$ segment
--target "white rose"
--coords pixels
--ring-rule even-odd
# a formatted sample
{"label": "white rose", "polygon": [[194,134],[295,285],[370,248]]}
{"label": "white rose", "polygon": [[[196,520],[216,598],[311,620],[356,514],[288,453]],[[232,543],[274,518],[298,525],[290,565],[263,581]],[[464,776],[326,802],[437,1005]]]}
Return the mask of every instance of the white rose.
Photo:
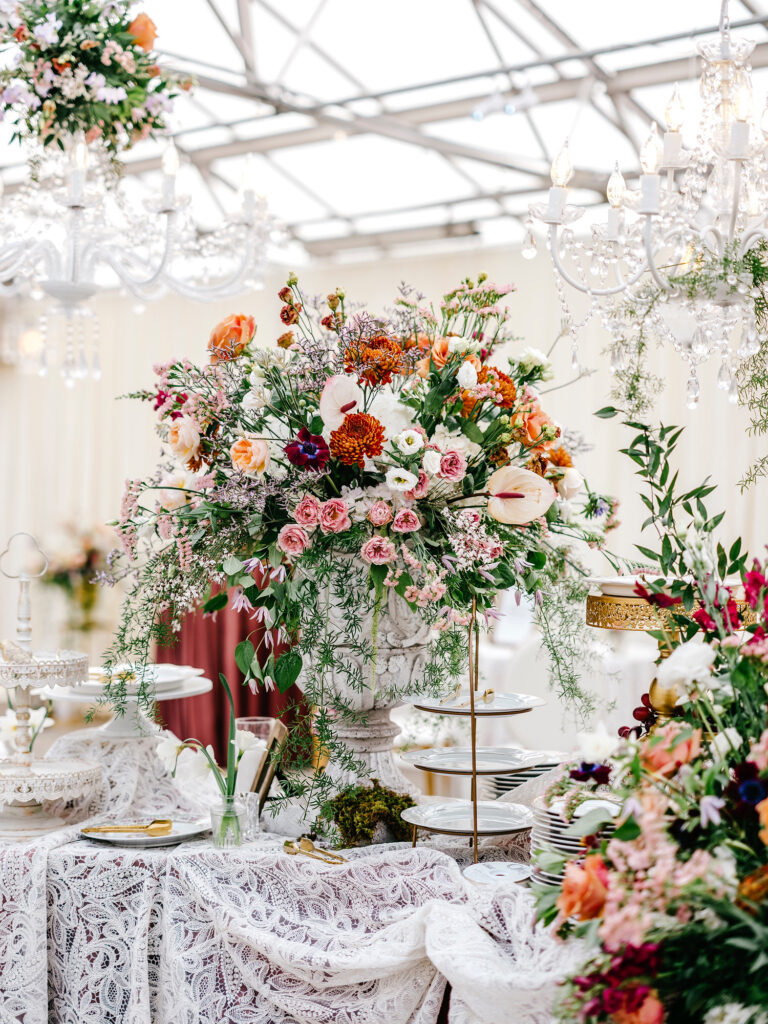
{"label": "white rose", "polygon": [[384,427],[385,435],[388,440],[393,438],[400,433],[412,426],[415,414],[413,409],[402,404],[395,395],[388,387],[384,387],[375,396],[368,410]]}
{"label": "white rose", "polygon": [[554,372],[552,365],[546,354],[535,348],[531,347],[527,347],[516,356],[510,357],[510,362],[516,362],[524,373],[528,374],[535,369],[539,370],[540,378],[545,381],[553,378]]}
{"label": "white rose", "polygon": [[619,745],[619,739],[609,734],[604,722],[600,722],[594,732],[577,732],[578,751],[582,761],[588,764],[602,764],[614,754]]}
{"label": "white rose", "polygon": [[711,668],[716,656],[714,650],[700,639],[693,638],[675,649],[669,657],[662,662],[657,671],[657,680],[662,688],[689,691],[695,683],[705,682],[711,673]]}
{"label": "white rose", "polygon": [[733,727],[727,727],[724,731],[716,735],[710,744],[710,750],[715,758],[719,760],[725,760],[731,752],[738,751],[742,743],[742,738],[738,731]]}
{"label": "white rose", "polygon": [[424,452],[423,461],[423,467],[426,473],[430,476],[435,476],[439,472],[441,464],[441,454],[432,448]]}
{"label": "white rose", "polygon": [[418,477],[412,473],[399,467],[393,467],[386,472],[386,483],[390,490],[402,492],[408,491],[414,488],[418,482]]}
{"label": "white rose", "polygon": [[413,429],[408,429],[397,435],[395,439],[395,444],[399,451],[405,454],[417,452],[422,448],[424,443],[422,434],[418,431]]}
{"label": "white rose", "polygon": [[478,378],[477,372],[473,364],[469,361],[465,361],[460,368],[457,374],[457,381],[460,387],[466,389],[473,388],[477,384]]}
{"label": "white rose", "polygon": [[583,478],[580,472],[576,469],[572,467],[567,467],[556,485],[557,492],[562,499],[569,500],[575,497],[579,492],[583,485]]}

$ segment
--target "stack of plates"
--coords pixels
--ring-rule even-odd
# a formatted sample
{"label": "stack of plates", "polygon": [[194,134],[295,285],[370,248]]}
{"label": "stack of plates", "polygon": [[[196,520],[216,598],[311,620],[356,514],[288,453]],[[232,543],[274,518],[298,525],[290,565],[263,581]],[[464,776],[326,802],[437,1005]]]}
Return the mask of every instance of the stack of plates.
{"label": "stack of plates", "polygon": [[520,752],[525,761],[525,766],[522,770],[509,774],[491,776],[485,780],[483,786],[486,796],[490,799],[497,799],[526,782],[536,778],[555,768],[568,759],[568,755],[564,753],[555,751],[531,751],[525,750]]}
{"label": "stack of plates", "polygon": [[[204,670],[190,666],[180,666],[169,664],[151,664],[140,667],[125,664],[112,667],[112,678],[124,675],[126,680],[126,694],[133,697],[138,693],[141,679],[146,679],[155,693],[160,694],[167,691],[174,691],[183,687],[189,680],[203,675]],[[78,687],[78,693],[90,696],[101,696],[108,678],[100,667],[89,670],[88,681]]]}
{"label": "stack of plates", "polygon": [[[539,797],[533,803],[533,826],[531,836],[531,853],[534,860],[539,853],[552,854],[573,861],[582,859],[588,851],[583,845],[579,836],[568,834],[568,829],[572,823],[563,819],[564,801],[556,801],[548,808],[544,802],[543,798]],[[601,799],[587,800],[577,808],[573,820],[577,820],[595,809],[604,808],[610,811],[614,816],[620,812],[620,806],[612,801]],[[533,880],[543,885],[559,887],[564,877],[564,869],[556,872],[548,871],[536,864],[532,872]],[[598,834],[600,838],[609,838],[615,829],[615,825],[606,825]]]}

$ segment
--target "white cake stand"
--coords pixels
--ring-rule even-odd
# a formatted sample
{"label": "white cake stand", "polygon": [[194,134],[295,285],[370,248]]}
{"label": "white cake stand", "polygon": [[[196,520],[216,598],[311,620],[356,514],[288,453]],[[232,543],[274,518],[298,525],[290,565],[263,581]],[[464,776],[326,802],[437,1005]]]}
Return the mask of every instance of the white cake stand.
{"label": "white cake stand", "polygon": [[16,717],[13,755],[0,761],[0,840],[21,841],[62,826],[65,821],[44,811],[43,801],[75,798],[86,794],[102,778],[99,764],[77,759],[36,759],[31,751],[30,692],[33,687],[61,683],[73,687],[87,679],[88,657],[73,651],[44,652],[32,650],[30,580],[43,576],[49,563],[30,534],[20,533],[11,537],[5,550],[0,555],[0,574],[19,583],[16,637],[15,642],[2,641],[0,661],[0,687],[14,691],[13,701]]}

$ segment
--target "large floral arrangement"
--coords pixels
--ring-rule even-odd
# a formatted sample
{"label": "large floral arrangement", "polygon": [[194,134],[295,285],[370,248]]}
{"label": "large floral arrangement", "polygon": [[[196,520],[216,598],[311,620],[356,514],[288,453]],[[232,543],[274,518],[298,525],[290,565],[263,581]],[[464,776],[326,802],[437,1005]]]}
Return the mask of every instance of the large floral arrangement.
{"label": "large floral arrangement", "polygon": [[153,52],[157,29],[147,13],[131,14],[131,0],[20,0],[4,0],[0,5],[0,42],[12,58],[0,73],[0,114],[15,125],[15,137],[33,137],[46,146],[56,144],[63,148],[67,139],[81,133],[89,143],[99,138],[112,155],[130,147],[135,141],[165,130],[165,118],[181,83],[161,71]]}
{"label": "large floral arrangement", "polygon": [[48,569],[43,579],[43,583],[59,588],[65,595],[71,606],[70,622],[74,628],[89,630],[95,625],[94,614],[101,592],[97,582],[100,574],[106,569],[108,556],[113,546],[111,532],[106,526],[97,526],[90,529],[84,529],[70,523],[65,529],[62,536],[54,545],[50,556]]}
{"label": "large floral arrangement", "polygon": [[[349,311],[341,288],[321,303],[307,303],[293,274],[279,294],[284,331],[274,347],[254,347],[255,322],[246,315],[232,315],[214,329],[209,340],[210,364],[199,367],[186,360],[156,367],[157,386],[134,396],[153,403],[168,456],[151,479],[129,481],[118,528],[127,560],[138,569],[138,584],[129,600],[114,654],[119,660],[147,657],[149,643],[177,627],[185,611],[200,604],[211,615],[228,603],[249,611],[264,631],[258,644],[246,639],[237,648],[237,662],[249,684],[288,690],[304,667],[302,686],[309,703],[321,708],[316,724],[322,747],[331,743],[333,720],[347,710],[323,685],[328,671],[337,670],[357,689],[375,685],[377,616],[387,591],[434,627],[434,645],[422,684],[444,683],[447,672],[465,663],[466,626],[474,616],[492,618],[497,594],[508,587],[531,596],[553,657],[559,688],[569,697],[577,694],[579,609],[567,600],[582,584],[567,577],[579,541],[598,546],[612,521],[613,502],[590,491],[572,462],[580,444],[563,433],[542,408],[536,387],[551,374],[546,356],[526,349],[498,366],[495,351],[509,336],[509,310],[499,304],[507,291],[481,278],[450,291],[436,312],[405,288],[387,318]],[[328,593],[342,613],[342,626],[328,615]],[[372,636],[361,625],[373,608]],[[370,678],[359,669],[360,660],[372,666]]]}
{"label": "large floral arrangement", "polygon": [[[572,803],[609,790],[624,806],[615,833],[599,843],[587,835],[582,856],[566,865],[562,889],[540,893],[540,912],[564,934],[575,932],[586,940],[584,967],[563,987],[559,1019],[624,1024],[766,1024],[768,1005],[761,973],[768,947],[768,738],[766,711],[768,676],[768,563],[749,560],[738,540],[727,550],[713,540],[713,528],[721,517],[708,517],[703,498],[711,487],[678,493],[667,462],[667,448],[679,435],[677,428],[642,429],[630,447],[653,500],[650,520],[661,527],[661,551],[644,550],[665,573],[655,584],[638,583],[637,592],[657,610],[663,655],[657,678],[675,711],[669,719],[622,730],[625,740],[585,736],[583,758],[556,787],[557,795]],[[602,824],[597,815],[573,831],[595,833]],[[691,516],[686,529],[675,529],[675,510]],[[739,577],[741,593],[724,580]]]}

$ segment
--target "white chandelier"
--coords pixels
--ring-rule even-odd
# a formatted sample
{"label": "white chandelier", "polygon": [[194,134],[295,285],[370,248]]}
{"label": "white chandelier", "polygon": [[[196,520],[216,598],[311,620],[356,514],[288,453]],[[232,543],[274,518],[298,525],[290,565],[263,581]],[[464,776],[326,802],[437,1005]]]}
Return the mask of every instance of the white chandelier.
{"label": "white chandelier", "polygon": [[100,291],[114,286],[128,290],[140,303],[156,299],[170,291],[191,299],[216,300],[262,286],[262,273],[272,245],[279,239],[280,227],[269,213],[264,198],[255,194],[248,161],[237,211],[212,232],[200,232],[191,220],[189,198],[177,193],[178,152],[171,140],[163,154],[160,190],[150,199],[136,200],[101,151],[88,147],[82,137],[72,140],[64,153],[44,152],[29,162],[33,172],[29,180],[0,203],[0,296],[48,296],[54,304],[40,320],[42,339],[38,359],[38,373],[47,374],[51,349],[47,338],[57,317],[64,323],[63,351],[58,362],[61,375],[70,388],[79,378],[99,378],[98,325],[86,303]]}
{"label": "white chandelier", "polygon": [[[547,203],[531,206],[531,215],[548,226],[548,247],[559,278],[590,298],[591,314],[597,314],[611,335],[611,369],[618,375],[635,373],[646,344],[651,338],[670,342],[688,363],[687,402],[692,409],[699,399],[698,366],[713,357],[720,359],[717,382],[734,403],[739,399],[736,371],[743,360],[755,355],[768,337],[768,300],[763,287],[768,277],[768,107],[756,121],[749,59],[754,44],[730,38],[727,0],[723,0],[718,41],[697,47],[704,62],[699,88],[701,108],[697,131],[684,134],[685,113],[677,85],[666,109],[663,135],[654,124],[640,152],[641,174],[638,189],[628,189],[617,165],[607,182],[608,221],[592,227],[590,239],[579,239],[570,226],[584,211],[566,202],[573,169],[567,141],[553,162]],[[536,255],[531,221],[523,255]],[[569,330],[573,322],[560,281],[559,288]]]}

